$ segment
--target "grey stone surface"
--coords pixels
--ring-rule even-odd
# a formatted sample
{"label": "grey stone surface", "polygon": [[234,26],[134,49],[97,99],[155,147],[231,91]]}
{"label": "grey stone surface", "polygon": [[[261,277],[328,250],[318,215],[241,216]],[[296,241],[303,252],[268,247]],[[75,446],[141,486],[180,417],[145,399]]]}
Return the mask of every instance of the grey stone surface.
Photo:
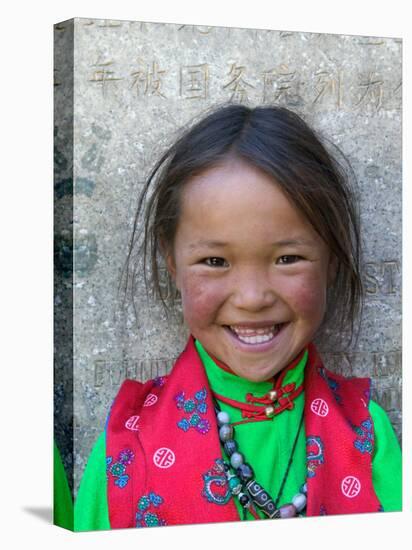
{"label": "grey stone surface", "polygon": [[[93,443],[103,428],[109,406],[123,378],[132,377],[141,380],[167,372],[188,336],[185,327],[167,321],[159,303],[146,299],[143,284],[138,287],[138,319],[129,303],[123,311],[116,291],[126,255],[138,193],[152,163],[181,126],[214,104],[236,100],[247,104],[278,103],[294,109],[327,138],[335,142],[351,161],[359,182],[365,255],[364,261],[366,293],[363,325],[356,349],[345,351],[329,348],[325,337],[318,343],[333,370],[347,374],[372,376],[374,384],[373,397],[387,410],[399,436],[401,426],[401,39],[122,21],[77,19],[55,26],[56,132],[55,204],[58,265],[56,269],[56,430],[66,465],[73,459],[75,493]],[[64,443],[61,434],[68,433],[72,414],[75,458],[71,458],[69,435]],[[73,135],[72,163],[62,144],[70,142],[70,129]],[[74,92],[71,129],[67,123],[70,118],[70,86]],[[72,327],[72,349],[64,342]],[[68,70],[72,58],[74,83]],[[75,50],[69,53],[71,34]],[[70,258],[70,246],[73,251],[73,273]],[[63,320],[72,314],[72,321]]]}

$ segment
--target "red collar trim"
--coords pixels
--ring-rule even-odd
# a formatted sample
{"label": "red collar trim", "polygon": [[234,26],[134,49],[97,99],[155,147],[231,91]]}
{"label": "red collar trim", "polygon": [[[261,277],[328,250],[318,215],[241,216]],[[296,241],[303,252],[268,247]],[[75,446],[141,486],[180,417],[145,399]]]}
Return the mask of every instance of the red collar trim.
{"label": "red collar trim", "polygon": [[[296,388],[295,383],[282,385],[285,377],[288,372],[297,366],[302,359],[308,348],[304,348],[292,362],[273,378],[273,386],[272,390],[276,390],[277,396],[275,400],[269,399],[269,392],[262,398],[255,397],[250,393],[246,394],[246,399],[247,403],[239,402],[213,392],[214,397],[221,401],[234,407],[241,409],[244,420],[234,423],[233,425],[257,421],[266,421],[271,419],[286,409],[291,410],[294,406],[294,399],[303,392],[303,383]],[[228,366],[211,356],[218,366],[227,372],[235,374]],[[268,405],[272,405],[272,411],[269,416],[265,413]]]}

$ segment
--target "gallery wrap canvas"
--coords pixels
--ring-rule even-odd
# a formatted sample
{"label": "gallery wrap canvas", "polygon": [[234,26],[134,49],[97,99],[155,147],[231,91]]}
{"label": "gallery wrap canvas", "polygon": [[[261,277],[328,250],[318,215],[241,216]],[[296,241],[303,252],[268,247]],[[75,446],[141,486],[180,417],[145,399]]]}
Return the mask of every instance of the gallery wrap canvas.
{"label": "gallery wrap canvas", "polygon": [[[400,510],[401,379],[401,202],[402,40],[397,38],[134,21],[76,18],[54,25],[54,524],[76,531],[170,526],[225,521],[276,521],[279,517]],[[322,379],[314,392],[300,380],[288,391],[278,383],[280,371],[251,383],[272,383],[279,395],[274,396],[262,385],[228,439],[240,448],[228,450],[219,435],[215,409],[217,392],[206,364],[209,359],[236,385],[237,367],[209,349],[196,347],[192,326],[202,334],[203,326],[192,321],[190,304],[174,274],[176,255],[166,249],[158,260],[157,279],[137,243],[144,231],[144,218],[135,219],[140,197],[150,180],[144,204],[149,202],[161,169],[149,180],[156,165],[181,136],[216,109],[233,107],[283,109],[300,116],[348,171],[360,216],[361,272],[363,307],[351,341],[346,344],[337,320],[319,327],[312,339],[323,366],[317,369]],[[259,337],[276,340],[292,326],[292,300],[279,290],[279,301],[236,307],[244,315],[219,322],[249,325],[229,336],[235,350],[255,346],[265,348]],[[295,414],[298,406],[304,407],[303,419],[279,447],[261,434]],[[334,469],[327,453],[329,440],[342,441],[342,457],[348,444],[355,464],[352,470],[343,462]],[[250,233],[245,236],[245,251],[231,249],[235,284],[256,259],[246,256]],[[339,504],[324,504],[318,497],[329,478],[338,488]],[[317,422],[346,427],[350,441],[329,427],[310,433],[309,413]],[[248,456],[235,439],[254,425],[258,429],[248,439],[255,442]],[[279,453],[286,466],[263,483],[257,474],[262,467],[275,472]],[[221,283],[229,279],[230,263],[207,263],[207,269],[220,269]],[[255,475],[239,477],[240,464],[230,457],[237,452]],[[301,477],[291,501],[283,499],[283,479],[286,493],[293,477]],[[204,216],[221,222],[219,200]],[[362,377],[362,395],[352,407],[353,386]],[[193,179],[221,165],[206,163],[204,169],[193,168]],[[177,361],[186,348],[182,374],[171,376]],[[234,195],[227,217],[234,216],[240,199]],[[270,349],[252,353],[258,364],[261,354],[277,359]],[[389,481],[382,473],[389,464],[395,474]],[[282,253],[281,258],[305,256],[294,251]],[[201,300],[209,272],[197,290]],[[263,278],[275,296],[279,287]],[[255,282],[262,272],[255,271],[247,283]],[[245,218],[233,218],[240,231]],[[224,260],[224,254],[212,253],[211,259]],[[294,309],[303,318],[301,304]],[[270,333],[267,320],[275,327]]]}

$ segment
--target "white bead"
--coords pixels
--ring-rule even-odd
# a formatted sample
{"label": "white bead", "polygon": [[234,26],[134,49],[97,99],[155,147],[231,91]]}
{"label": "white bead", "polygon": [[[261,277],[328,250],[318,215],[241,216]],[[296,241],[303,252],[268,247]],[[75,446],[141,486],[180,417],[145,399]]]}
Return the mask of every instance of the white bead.
{"label": "white bead", "polygon": [[301,493],[299,493],[294,496],[292,500],[292,504],[294,505],[298,512],[300,512],[305,508],[307,499],[305,495]]}
{"label": "white bead", "polygon": [[219,411],[217,415],[217,417],[218,425],[221,426],[224,424],[229,424],[230,422],[230,418],[228,413],[224,411]]}
{"label": "white bead", "polygon": [[240,453],[236,452],[232,454],[230,458],[230,462],[233,468],[236,469],[242,464],[243,464],[243,457]]}

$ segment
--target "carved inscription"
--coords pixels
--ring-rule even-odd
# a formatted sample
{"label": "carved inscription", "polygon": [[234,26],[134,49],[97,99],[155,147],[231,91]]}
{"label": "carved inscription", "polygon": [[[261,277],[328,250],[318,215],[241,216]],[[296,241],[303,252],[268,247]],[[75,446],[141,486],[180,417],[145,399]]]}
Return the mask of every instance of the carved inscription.
{"label": "carved inscription", "polygon": [[[244,29],[183,24],[175,27],[176,35],[192,35],[195,47],[203,48],[215,34],[221,34],[236,42],[241,52],[242,40],[251,37],[255,41],[272,33],[274,37],[273,43],[274,55],[279,65],[265,68],[259,75],[254,72],[255,67],[241,59],[225,61],[223,48],[221,61],[229,63],[229,80],[221,87],[231,93],[230,100],[248,101],[251,97],[258,102],[283,102],[287,104],[314,106],[326,105],[341,109],[347,107],[351,109],[362,109],[377,113],[383,109],[401,109],[400,91],[401,81],[395,75],[401,68],[393,65],[381,74],[378,60],[384,59],[384,55],[378,57],[386,47],[393,52],[399,43],[399,60],[402,41],[397,39],[388,39],[372,37],[353,37],[350,43],[361,54],[366,50],[371,52],[370,62],[363,71],[356,73],[352,67],[345,69],[338,68],[339,59],[331,57],[328,49],[323,46],[324,35],[317,33],[298,33],[265,29]],[[92,66],[97,67],[89,81],[100,86],[104,96],[116,80],[128,80],[127,85],[139,95],[151,95],[163,98],[173,96],[170,84],[180,90],[180,98],[185,99],[208,99],[206,84],[210,75],[216,84],[227,79],[227,75],[209,67],[207,76],[202,72],[209,64],[175,67],[167,71],[157,65],[155,55],[146,63],[150,68],[140,68],[118,75],[114,65],[118,60],[101,61]],[[82,23],[91,32],[118,34],[119,29],[127,35],[125,27],[146,32],[167,25],[158,23],[154,25],[136,21],[125,22],[112,20],[87,20]],[[304,47],[291,58],[290,53],[282,54],[283,59],[279,59],[278,46],[292,38],[296,37],[305,42],[319,45],[317,52],[319,67],[314,69],[302,69],[301,54],[306,55]],[[161,75],[166,72],[178,75],[179,82],[168,81],[167,86],[163,86]],[[62,25],[55,25],[57,31],[65,30]],[[327,60],[326,66],[321,56]],[[296,69],[288,65],[296,64]]]}
{"label": "carved inscription", "polygon": [[171,369],[175,359],[135,359],[113,360],[99,359],[94,362],[93,368],[94,372],[93,378],[95,388],[108,387],[119,387],[123,380],[127,378],[140,381],[144,381],[167,374]]}
{"label": "carved inscription", "polygon": [[388,296],[398,294],[400,289],[400,273],[401,275],[400,262],[397,260],[383,260],[379,262],[367,262],[364,266],[364,276],[365,292],[368,297]]}
{"label": "carved inscription", "polygon": [[182,31],[184,29],[193,33],[196,33],[202,35],[208,35],[213,32],[214,28],[215,27],[209,26],[204,26],[190,25],[182,24],[184,25],[180,25],[177,29],[178,31]]}
{"label": "carved inscription", "polygon": [[338,71],[335,73],[323,70],[318,70],[313,75],[315,80],[314,85],[315,96],[312,102],[314,104],[323,102],[327,100],[332,101],[339,110],[342,106],[342,72]]}
{"label": "carved inscription", "polygon": [[323,352],[322,355],[325,361],[325,365],[332,371],[345,376],[370,376],[377,379],[400,377],[401,373],[401,350],[392,350],[390,351],[352,352]]}
{"label": "carved inscription", "polygon": [[208,64],[200,64],[202,65],[182,66],[180,72],[180,96],[186,99],[200,99],[198,98],[207,99],[208,97],[208,89],[209,79]]}
{"label": "carved inscription", "polygon": [[283,64],[276,68],[263,72],[263,101],[271,103],[279,103],[292,106],[303,104],[303,100],[299,94],[300,83],[297,78],[297,74],[295,70],[291,70],[288,65]]}
{"label": "carved inscription", "polygon": [[131,87],[135,90],[137,95],[159,96],[163,98],[167,98],[162,91],[163,81],[163,76],[166,72],[165,70],[161,70],[157,62],[153,61],[150,66],[141,62],[139,68],[131,73],[132,81]]}
{"label": "carved inscription", "polygon": [[[325,69],[323,65],[309,73],[299,71],[288,63],[281,63],[275,67],[268,67],[259,74],[254,74],[254,68],[237,61],[229,64],[226,74],[220,74],[208,63],[189,65],[182,65],[177,69],[165,70],[156,59],[146,60],[138,59],[137,67],[132,67],[129,73],[119,74],[116,69],[116,61],[112,59],[104,61],[100,59],[93,65],[94,71],[88,81],[101,88],[104,98],[118,81],[126,81],[129,88],[135,93],[137,98],[148,97],[157,97],[164,99],[173,95],[173,87],[177,87],[180,99],[199,100],[209,99],[209,89],[212,83],[223,82],[221,89],[230,93],[230,101],[247,102],[252,99],[264,103],[278,103],[296,107],[327,107],[339,110],[346,108],[366,111],[371,114],[378,113],[383,109],[392,110],[401,110],[401,80],[394,80],[392,73],[386,77],[374,70],[358,73],[347,73],[342,69]],[[166,73],[178,74],[177,81],[165,80]],[[355,82],[355,90],[353,90],[353,78]]]}
{"label": "carved inscription", "polygon": [[223,89],[227,89],[232,92],[230,100],[247,101],[248,97],[247,93],[249,88],[254,88],[254,86],[247,81],[244,76],[245,68],[244,66],[239,66],[235,63],[233,63],[230,68],[229,75],[230,80],[227,84],[223,85]]}
{"label": "carved inscription", "polygon": [[103,96],[106,96],[107,90],[108,85],[115,83],[116,81],[125,80],[122,78],[116,77],[113,65],[114,65],[114,61],[100,62],[98,61],[91,66],[96,68],[93,73],[92,78],[89,79],[89,81],[100,86],[101,86]]}
{"label": "carved inscription", "polygon": [[361,75],[358,86],[360,91],[360,97],[358,101],[355,105],[355,109],[361,106],[366,106],[370,105],[378,111],[381,109],[383,97],[383,87],[384,81],[380,76],[373,72],[370,72],[365,75]]}

